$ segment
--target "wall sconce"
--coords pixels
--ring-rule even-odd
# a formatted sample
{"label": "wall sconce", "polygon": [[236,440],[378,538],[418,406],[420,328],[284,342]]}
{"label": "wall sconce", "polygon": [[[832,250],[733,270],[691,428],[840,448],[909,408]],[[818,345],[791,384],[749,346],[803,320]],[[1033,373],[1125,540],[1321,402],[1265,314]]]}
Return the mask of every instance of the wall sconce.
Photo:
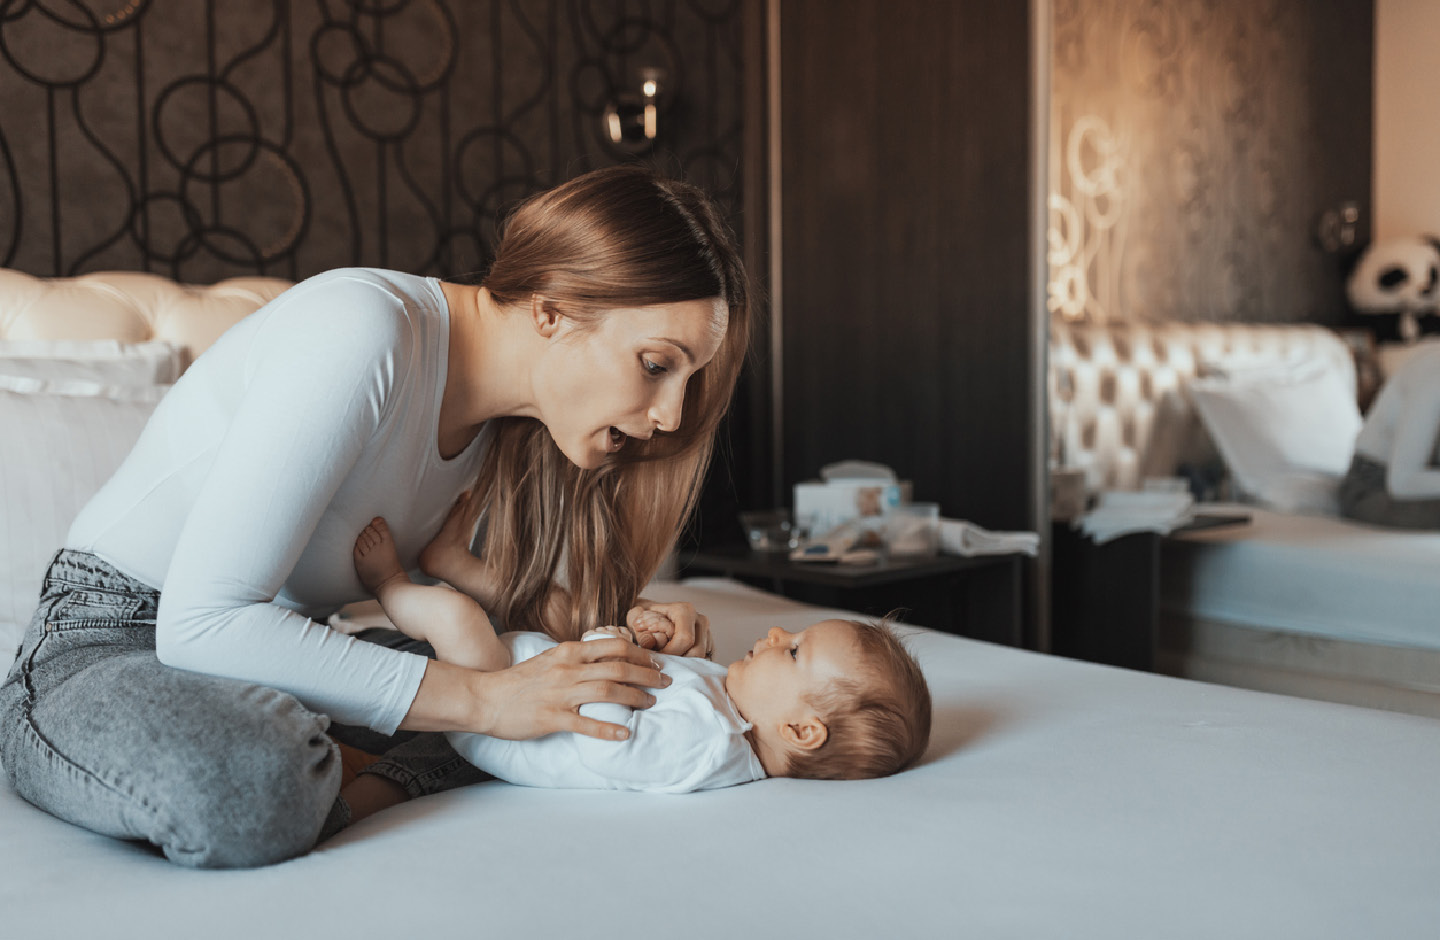
{"label": "wall sconce", "polygon": [[1324,211],[1320,216],[1316,226],[1316,239],[1321,248],[1332,255],[1349,251],[1355,248],[1359,218],[1359,208],[1355,201],[1344,201],[1337,207]]}
{"label": "wall sconce", "polygon": [[606,138],[612,145],[633,153],[643,152],[653,146],[658,134],[658,104],[664,81],[664,70],[657,68],[640,69],[640,94],[621,93],[606,108],[602,117]]}

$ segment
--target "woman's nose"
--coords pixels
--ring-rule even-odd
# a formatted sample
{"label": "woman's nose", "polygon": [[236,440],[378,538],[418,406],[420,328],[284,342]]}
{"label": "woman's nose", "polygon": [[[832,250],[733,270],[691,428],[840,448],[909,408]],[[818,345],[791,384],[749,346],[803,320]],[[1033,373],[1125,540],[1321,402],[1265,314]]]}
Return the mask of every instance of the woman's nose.
{"label": "woman's nose", "polygon": [[651,407],[648,416],[657,430],[665,432],[673,432],[679,428],[683,409],[684,390],[682,386],[672,393],[665,395]]}

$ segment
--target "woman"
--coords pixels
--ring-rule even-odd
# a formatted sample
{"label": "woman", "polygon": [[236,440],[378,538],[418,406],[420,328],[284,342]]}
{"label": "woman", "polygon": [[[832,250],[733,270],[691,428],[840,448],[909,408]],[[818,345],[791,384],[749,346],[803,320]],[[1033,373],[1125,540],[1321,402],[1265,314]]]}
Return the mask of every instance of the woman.
{"label": "woman", "polygon": [[1415,529],[1440,530],[1440,467],[1437,463],[1437,444],[1440,440],[1440,345],[1428,345],[1412,353],[1398,372],[1382,387],[1357,437],[1353,462],[1340,489],[1341,513],[1347,517],[1377,525]]}
{"label": "woman", "polygon": [[[50,569],[17,662],[0,691],[0,760],[21,796],[62,818],[113,837],[149,840],[182,865],[216,867],[260,865],[291,857],[368,809],[337,801],[341,767],[330,733],[376,752],[401,742],[372,769],[379,805],[475,778],[439,735],[393,733],[463,730],[516,739],[566,730],[619,739],[625,729],[580,717],[579,705],[598,700],[644,707],[654,700],[643,688],[667,684],[647,655],[622,641],[565,643],[546,656],[488,675],[338,634],[323,624],[334,608],[364,595],[351,563],[354,539],[371,517],[385,516],[408,568],[467,486],[486,522],[481,566],[465,587],[485,598],[498,621],[572,641],[591,625],[618,622],[672,545],[693,501],[747,345],[748,311],[744,272],[721,219],[701,192],[633,167],[596,171],[529,200],[509,219],[490,272],[479,288],[367,268],[329,272],[298,285],[223,335],[163,400],[130,456],[77,519]],[[679,624],[666,652],[708,653],[708,624],[685,604],[667,611]]]}

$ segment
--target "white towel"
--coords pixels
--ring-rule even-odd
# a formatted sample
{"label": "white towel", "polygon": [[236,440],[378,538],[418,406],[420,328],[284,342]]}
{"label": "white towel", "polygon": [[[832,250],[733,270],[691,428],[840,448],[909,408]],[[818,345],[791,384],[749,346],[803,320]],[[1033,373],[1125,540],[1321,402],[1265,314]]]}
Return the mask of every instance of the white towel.
{"label": "white towel", "polygon": [[1033,556],[1038,553],[1039,537],[1037,533],[1024,531],[1004,532],[987,530],[971,522],[960,520],[942,519],[940,523],[940,545],[943,552],[965,556],[1020,553]]}

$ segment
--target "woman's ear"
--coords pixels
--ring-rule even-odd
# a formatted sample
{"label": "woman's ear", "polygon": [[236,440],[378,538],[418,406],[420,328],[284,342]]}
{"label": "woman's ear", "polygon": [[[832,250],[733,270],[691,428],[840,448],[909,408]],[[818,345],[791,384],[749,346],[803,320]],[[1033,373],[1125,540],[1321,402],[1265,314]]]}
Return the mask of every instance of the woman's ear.
{"label": "woman's ear", "polygon": [[801,750],[813,750],[823,745],[828,738],[828,727],[816,716],[812,715],[797,722],[784,723],[780,727],[781,738],[791,747]]}
{"label": "woman's ear", "polygon": [[531,310],[532,320],[537,332],[544,338],[551,338],[559,329],[563,315],[558,306],[555,302],[539,293],[534,293],[531,297]]}

